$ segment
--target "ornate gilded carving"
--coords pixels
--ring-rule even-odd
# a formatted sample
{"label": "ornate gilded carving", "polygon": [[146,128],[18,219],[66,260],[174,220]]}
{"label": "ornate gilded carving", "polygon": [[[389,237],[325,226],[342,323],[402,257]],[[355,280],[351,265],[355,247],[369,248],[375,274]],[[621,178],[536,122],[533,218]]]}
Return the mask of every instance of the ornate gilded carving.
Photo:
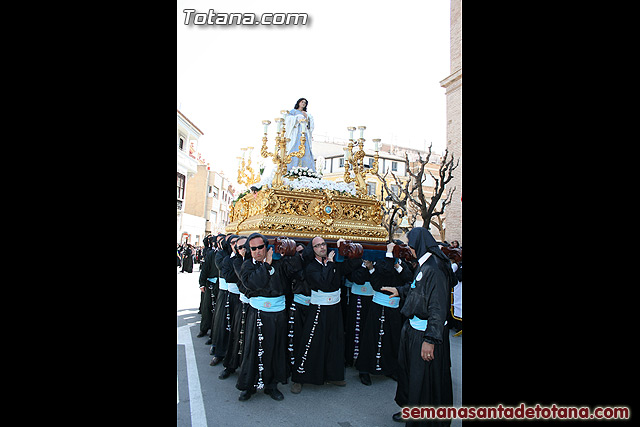
{"label": "ornate gilded carving", "polygon": [[354,197],[331,190],[309,190],[263,189],[255,195],[247,194],[235,204],[230,215],[231,222],[227,228],[227,232],[243,233],[260,232],[264,234],[284,234],[291,237],[312,237],[319,235],[329,238],[349,238],[365,241],[385,241],[388,233],[382,225],[382,204],[374,198],[366,196]]}

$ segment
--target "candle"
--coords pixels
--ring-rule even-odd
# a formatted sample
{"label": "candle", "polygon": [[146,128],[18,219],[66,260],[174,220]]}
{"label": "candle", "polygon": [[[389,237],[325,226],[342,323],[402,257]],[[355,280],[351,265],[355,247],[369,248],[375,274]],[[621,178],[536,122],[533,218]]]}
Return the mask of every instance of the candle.
{"label": "candle", "polygon": [[357,130],[356,129],[355,127],[348,127],[347,129],[349,130],[350,134],[350,140],[353,140],[353,131]]}
{"label": "candle", "polygon": [[360,131],[360,139],[363,139],[363,135],[364,131],[366,128],[366,126],[358,126],[358,128]]}
{"label": "candle", "polygon": [[277,123],[277,133],[280,133],[282,125],[283,119],[281,118],[276,118],[275,120]]}
{"label": "candle", "polygon": [[267,129],[269,125],[271,122],[268,120],[263,120],[262,123],[264,126],[264,131],[265,135],[267,133]]}
{"label": "candle", "polygon": [[379,150],[379,142],[382,140],[378,139],[373,139],[373,140],[375,147],[375,151],[378,152]]}

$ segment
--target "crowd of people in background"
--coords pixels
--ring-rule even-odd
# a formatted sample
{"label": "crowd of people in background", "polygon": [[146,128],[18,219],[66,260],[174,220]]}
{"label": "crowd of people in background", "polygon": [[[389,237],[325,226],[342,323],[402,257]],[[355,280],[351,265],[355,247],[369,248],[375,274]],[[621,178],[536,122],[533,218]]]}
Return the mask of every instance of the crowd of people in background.
{"label": "crowd of people in background", "polygon": [[[385,256],[374,261],[365,259],[360,255],[341,256],[329,249],[325,240],[318,236],[305,245],[298,244],[292,253],[276,253],[266,237],[256,232],[246,237],[228,233],[205,236],[204,246],[178,245],[178,265],[182,272],[192,273],[194,262],[199,265],[200,310],[201,318],[198,338],[207,337],[206,344],[210,346],[211,366],[224,365],[218,379],[225,380],[235,374],[239,400],[246,401],[260,389],[276,401],[285,399],[276,385],[291,382],[291,393],[302,393],[304,384],[345,386],[345,367],[353,366],[359,373],[360,382],[366,386],[372,386],[371,375],[385,375],[397,381],[395,400],[399,406],[453,406],[449,348],[449,328],[462,329],[461,320],[452,315],[452,292],[457,285],[461,299],[462,270],[461,249],[458,242],[436,242],[427,229],[419,227],[408,232],[404,238],[388,244]],[[394,257],[394,246],[406,247],[410,256]],[[392,416],[395,421],[405,422],[399,411]],[[448,255],[455,248],[458,258]],[[339,238],[337,248],[347,243]]]}
{"label": "crowd of people in background", "polygon": [[183,272],[192,273],[194,264],[200,264],[204,258],[204,254],[205,246],[194,246],[187,242],[181,243],[183,244],[177,243],[177,267],[182,267],[181,273]]}

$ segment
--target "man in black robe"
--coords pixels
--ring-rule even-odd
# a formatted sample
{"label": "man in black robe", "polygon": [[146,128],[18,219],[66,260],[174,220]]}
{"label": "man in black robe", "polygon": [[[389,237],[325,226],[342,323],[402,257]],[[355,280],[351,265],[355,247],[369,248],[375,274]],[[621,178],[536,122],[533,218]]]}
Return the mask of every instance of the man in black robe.
{"label": "man in black robe", "polygon": [[[340,301],[340,286],[343,277],[362,265],[362,258],[346,259],[341,263],[334,262],[335,251],[328,254],[327,245],[322,237],[315,237],[310,243],[315,255],[305,266],[304,275],[311,291],[310,310],[303,328],[301,340],[303,344],[294,350],[295,356],[295,367],[292,372],[292,381],[297,384],[309,383],[318,385],[322,385],[326,382],[340,386],[345,386],[344,375],[344,326]],[[344,240],[339,239],[337,243],[339,247]]]}
{"label": "man in black robe", "polygon": [[236,389],[243,390],[239,397],[240,402],[247,400],[259,389],[264,389],[264,393],[279,401],[285,397],[277,388],[277,383],[287,383],[287,324],[288,318],[286,309],[285,294],[291,292],[291,283],[292,279],[303,280],[302,265],[299,255],[285,256],[276,260],[273,256],[273,247],[267,250],[268,240],[259,233],[252,233],[244,247],[251,253],[252,258],[243,262],[240,272],[240,278],[249,300],[249,308],[246,316],[244,354],[236,385]]}
{"label": "man in black robe", "polygon": [[246,296],[247,290],[242,283],[241,278],[241,267],[243,262],[248,259],[251,260],[251,255],[246,253],[245,244],[247,240],[246,236],[241,236],[236,242],[235,250],[237,255],[230,259],[234,270],[238,279],[237,284],[239,292],[239,303],[232,315],[233,321],[232,321],[230,337],[227,353],[223,362],[225,369],[219,376],[220,379],[225,379],[241,365],[243,359],[244,351],[246,315],[249,305],[249,300]]}
{"label": "man in black robe", "polygon": [[224,369],[217,378],[223,380],[229,377],[240,365],[240,360],[238,357],[238,336],[240,323],[238,321],[242,313],[242,305],[240,302],[240,287],[238,283],[240,280],[236,272],[234,264],[236,259],[242,259],[242,257],[238,252],[238,244],[245,245],[247,238],[241,237],[235,240],[231,238],[231,248],[233,251],[231,255],[222,261],[222,268],[221,272],[226,279],[228,288],[226,308],[226,315],[228,335],[227,351],[222,362]]}
{"label": "man in black robe", "polygon": [[[200,267],[199,284],[202,297],[200,310],[201,314],[200,331],[196,337],[204,337],[212,326],[213,310],[213,305],[215,301],[215,295],[217,291],[219,271],[215,263],[215,258],[217,250],[213,247],[208,250],[203,262]],[[208,241],[212,243],[213,235]]]}
{"label": "man in black robe", "polygon": [[[419,265],[412,283],[399,287],[382,287],[381,290],[391,292],[392,296],[399,296],[405,300],[400,312],[408,318],[402,329],[398,356],[399,370],[395,401],[400,407],[416,406],[443,407],[452,406],[453,402],[449,339],[449,332],[446,323],[447,314],[449,310],[451,289],[457,283],[448,259],[442,252],[428,230],[418,226],[407,233],[408,245],[414,253]],[[433,425],[446,426],[450,425],[450,420],[426,420],[419,422],[407,422],[407,425]],[[402,419],[401,411],[393,415],[394,421],[411,421]]]}
{"label": "man in black robe", "polygon": [[181,272],[193,273],[193,250],[191,244],[187,243],[185,249],[183,253],[183,266]]}
{"label": "man in black robe", "polygon": [[239,236],[230,233],[222,242],[222,250],[216,254],[215,262],[219,272],[218,290],[213,323],[210,336],[213,356],[209,366],[215,366],[224,359],[227,350],[230,328],[230,322],[228,318],[228,311],[229,295],[227,280],[227,274],[232,273],[235,279],[235,273],[226,260],[229,258],[233,251],[232,246],[237,240]]}

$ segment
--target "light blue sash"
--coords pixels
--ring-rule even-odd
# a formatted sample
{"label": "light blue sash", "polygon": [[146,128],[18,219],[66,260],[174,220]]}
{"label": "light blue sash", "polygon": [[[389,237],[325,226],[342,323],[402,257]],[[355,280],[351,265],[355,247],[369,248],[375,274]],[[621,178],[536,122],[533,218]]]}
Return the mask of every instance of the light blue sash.
{"label": "light blue sash", "polygon": [[228,282],[230,283],[227,283],[228,289],[228,291],[235,294],[239,294],[240,293],[237,283]]}
{"label": "light blue sash", "polygon": [[429,320],[424,320],[419,318],[415,316],[413,316],[413,317],[409,319],[410,325],[415,329],[421,331],[425,331],[427,327],[428,321]]}
{"label": "light blue sash", "polygon": [[336,304],[340,302],[340,290],[332,292],[313,291],[312,289],[310,303],[316,305],[332,305]]}
{"label": "light blue sash", "polygon": [[293,301],[306,306],[309,306],[311,298],[310,296],[306,296],[302,294],[294,294]]}
{"label": "light blue sash", "polygon": [[250,299],[246,297],[243,293],[242,294],[241,292],[239,297],[241,302],[244,303],[249,303],[250,301]]}
{"label": "light blue sash", "polygon": [[399,308],[400,297],[392,297],[380,292],[374,291],[373,299],[372,300],[376,303],[380,305],[392,308]]}
{"label": "light blue sash", "polygon": [[279,312],[285,310],[285,296],[284,295],[277,297],[253,297],[249,298],[249,304],[254,308],[261,311],[270,312]]}
{"label": "light blue sash", "polygon": [[224,278],[220,277],[219,288],[219,289],[224,290],[228,290],[228,286],[226,280]]}
{"label": "light blue sash", "polygon": [[218,278],[216,277],[212,277],[214,278],[207,278],[207,281],[214,283],[216,283]]}
{"label": "light blue sash", "polygon": [[372,296],[374,295],[374,291],[369,281],[368,281],[361,285],[354,283],[351,287],[351,291],[353,294],[365,296]]}

